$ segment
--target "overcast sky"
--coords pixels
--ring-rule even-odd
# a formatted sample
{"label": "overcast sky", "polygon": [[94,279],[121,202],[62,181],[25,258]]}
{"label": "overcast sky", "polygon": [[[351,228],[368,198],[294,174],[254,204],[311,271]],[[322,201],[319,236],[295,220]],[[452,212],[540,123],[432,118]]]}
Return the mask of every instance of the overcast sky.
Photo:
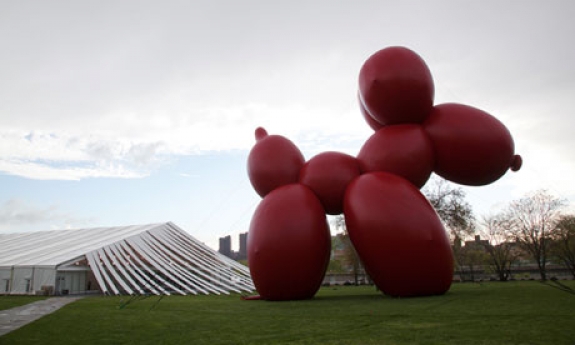
{"label": "overcast sky", "polygon": [[322,151],[336,150],[355,155],[372,132],[362,119],[356,100],[358,71],[365,60],[377,50],[394,45],[406,46],[421,55],[433,73],[436,92],[435,103],[459,102],[483,109],[500,119],[514,135],[516,151],[524,157],[524,168],[488,186],[465,189],[478,215],[493,211],[528,192],[543,188],[558,196],[575,202],[575,136],[571,134],[575,126],[575,1],[287,1],[280,3],[263,1],[9,1],[0,1],[0,232],[28,231],[172,221],[214,248],[219,236],[247,231],[252,213],[260,199],[249,185],[245,165],[256,127],[263,126],[271,133],[285,135],[301,148],[307,159]]}

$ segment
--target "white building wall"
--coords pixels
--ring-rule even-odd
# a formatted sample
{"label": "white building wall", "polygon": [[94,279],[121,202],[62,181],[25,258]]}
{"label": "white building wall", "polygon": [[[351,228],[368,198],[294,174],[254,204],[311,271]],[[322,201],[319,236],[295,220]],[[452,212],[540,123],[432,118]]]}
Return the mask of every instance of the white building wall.
{"label": "white building wall", "polygon": [[27,294],[32,293],[33,289],[33,267],[15,267],[13,270],[13,276],[11,290],[11,294]]}
{"label": "white building wall", "polygon": [[10,283],[11,277],[12,271],[11,273],[11,268],[7,268],[5,269],[0,269],[0,294],[3,293],[8,293],[10,290]]}
{"label": "white building wall", "polygon": [[40,291],[44,287],[51,286],[53,291],[55,285],[56,271],[54,268],[44,268],[34,267],[33,284],[33,291]]}
{"label": "white building wall", "polygon": [[55,290],[56,294],[72,294],[85,293],[86,291],[87,271],[58,271],[56,275],[56,279]]}

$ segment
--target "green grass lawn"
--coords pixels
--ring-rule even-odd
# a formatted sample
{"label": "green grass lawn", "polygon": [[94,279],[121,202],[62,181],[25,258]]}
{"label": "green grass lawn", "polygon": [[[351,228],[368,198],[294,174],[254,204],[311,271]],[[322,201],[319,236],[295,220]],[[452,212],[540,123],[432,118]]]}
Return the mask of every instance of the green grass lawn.
{"label": "green grass lawn", "polygon": [[[169,296],[158,302],[158,296],[135,301],[120,308],[127,297],[89,297],[70,304],[56,312],[0,338],[0,344],[273,344],[541,344],[575,344],[575,295],[535,281],[454,284],[447,295],[421,298],[395,299],[384,296],[371,287],[352,287],[322,288],[313,300],[286,302],[242,301],[238,295],[226,296]],[[575,290],[575,281],[563,282]]]}
{"label": "green grass lawn", "polygon": [[42,300],[48,298],[43,296],[24,296],[4,295],[0,295],[0,310],[4,310],[28,304],[37,301]]}

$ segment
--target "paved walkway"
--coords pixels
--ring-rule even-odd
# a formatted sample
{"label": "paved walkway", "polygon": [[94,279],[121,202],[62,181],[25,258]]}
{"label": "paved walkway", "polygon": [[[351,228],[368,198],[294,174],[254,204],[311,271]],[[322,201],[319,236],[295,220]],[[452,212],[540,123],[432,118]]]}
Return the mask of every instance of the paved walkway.
{"label": "paved walkway", "polygon": [[40,318],[61,308],[62,307],[83,297],[84,296],[68,296],[66,297],[53,297],[21,306],[5,310],[0,310],[0,337]]}

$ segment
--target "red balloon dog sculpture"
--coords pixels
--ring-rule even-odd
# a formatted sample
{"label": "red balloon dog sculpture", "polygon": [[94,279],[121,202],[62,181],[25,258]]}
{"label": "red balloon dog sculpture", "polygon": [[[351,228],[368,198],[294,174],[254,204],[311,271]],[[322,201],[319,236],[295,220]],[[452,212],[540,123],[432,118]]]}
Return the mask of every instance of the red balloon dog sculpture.
{"label": "red balloon dog sculpture", "polygon": [[434,85],[430,70],[419,55],[405,47],[389,47],[374,54],[362,66],[359,76],[359,105],[362,116],[375,133],[366,141],[356,157],[337,152],[323,152],[306,161],[297,146],[285,137],[269,134],[261,127],[256,130],[256,143],[248,157],[248,174],[253,187],[263,199],[253,215],[248,236],[248,260],[252,279],[261,298],[267,300],[291,300],[312,298],[320,287],[330,258],[331,240],[326,214],[335,215],[343,213],[350,238],[367,272],[378,288],[387,295],[401,297],[445,294],[450,288],[453,272],[453,260],[449,239],[442,223],[432,206],[419,190],[428,180],[432,172],[455,183],[476,186],[489,184],[500,178],[509,168],[515,172],[521,168],[521,157],[514,154],[514,142],[507,128],[498,120],[484,111],[462,104],[434,104]]}

